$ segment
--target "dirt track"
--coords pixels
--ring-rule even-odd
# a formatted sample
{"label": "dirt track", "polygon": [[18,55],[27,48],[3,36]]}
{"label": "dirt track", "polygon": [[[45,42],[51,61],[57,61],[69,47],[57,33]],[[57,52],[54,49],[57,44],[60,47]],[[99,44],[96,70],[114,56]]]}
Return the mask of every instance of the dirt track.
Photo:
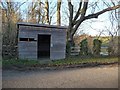
{"label": "dirt track", "polygon": [[53,70],[49,71],[47,70],[39,71],[3,71],[3,88],[117,88],[118,86],[118,66],[111,66],[113,67],[108,66],[104,66],[102,67],[84,68],[71,69],[59,70]]}

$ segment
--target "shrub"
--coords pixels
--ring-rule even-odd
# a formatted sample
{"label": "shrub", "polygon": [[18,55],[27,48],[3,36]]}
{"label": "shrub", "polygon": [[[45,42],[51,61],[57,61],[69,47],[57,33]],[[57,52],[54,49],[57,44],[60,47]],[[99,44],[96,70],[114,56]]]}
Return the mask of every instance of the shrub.
{"label": "shrub", "polygon": [[80,55],[88,55],[88,43],[87,39],[85,39],[81,41],[80,44]]}
{"label": "shrub", "polygon": [[94,56],[100,56],[101,48],[101,46],[102,42],[100,40],[96,39],[94,39],[93,44],[93,52]]}

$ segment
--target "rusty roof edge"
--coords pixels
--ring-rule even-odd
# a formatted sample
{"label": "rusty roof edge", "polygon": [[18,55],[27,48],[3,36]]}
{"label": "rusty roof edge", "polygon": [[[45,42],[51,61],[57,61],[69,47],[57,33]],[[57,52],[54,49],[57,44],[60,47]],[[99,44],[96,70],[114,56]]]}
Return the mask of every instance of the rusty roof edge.
{"label": "rusty roof edge", "polygon": [[36,24],[23,22],[18,22],[17,25],[32,26],[39,27],[44,27],[53,28],[66,29],[69,27],[67,26],[60,26],[54,25],[42,24]]}

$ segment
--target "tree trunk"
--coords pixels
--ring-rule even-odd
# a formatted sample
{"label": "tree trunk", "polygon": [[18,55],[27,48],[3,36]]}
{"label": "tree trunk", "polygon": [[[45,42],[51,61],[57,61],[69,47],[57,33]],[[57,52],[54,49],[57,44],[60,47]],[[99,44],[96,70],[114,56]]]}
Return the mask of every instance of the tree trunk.
{"label": "tree trunk", "polygon": [[45,23],[50,24],[49,21],[49,4],[48,0],[46,0],[45,3]]}
{"label": "tree trunk", "polygon": [[72,34],[71,36],[71,32],[68,31],[71,31],[72,27],[71,30],[69,27],[67,34],[67,56],[69,57],[71,53],[71,47],[75,46],[74,45],[74,40]]}
{"label": "tree trunk", "polygon": [[37,23],[40,23],[41,17],[41,0],[39,0],[39,4],[38,13],[38,19]]}
{"label": "tree trunk", "polygon": [[61,1],[63,0],[57,0],[57,25],[59,25],[60,27],[61,23],[61,17],[60,13],[61,7]]}

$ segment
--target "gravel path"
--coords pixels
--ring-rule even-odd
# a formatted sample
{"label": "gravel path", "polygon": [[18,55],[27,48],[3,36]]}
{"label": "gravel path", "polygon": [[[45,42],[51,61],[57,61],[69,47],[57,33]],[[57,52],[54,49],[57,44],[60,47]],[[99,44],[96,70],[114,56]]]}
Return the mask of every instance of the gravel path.
{"label": "gravel path", "polygon": [[84,68],[75,68],[60,70],[54,70],[48,71],[50,70],[31,71],[8,71],[3,71],[3,79],[2,83],[3,88],[118,88],[118,66],[102,66],[102,67]]}

